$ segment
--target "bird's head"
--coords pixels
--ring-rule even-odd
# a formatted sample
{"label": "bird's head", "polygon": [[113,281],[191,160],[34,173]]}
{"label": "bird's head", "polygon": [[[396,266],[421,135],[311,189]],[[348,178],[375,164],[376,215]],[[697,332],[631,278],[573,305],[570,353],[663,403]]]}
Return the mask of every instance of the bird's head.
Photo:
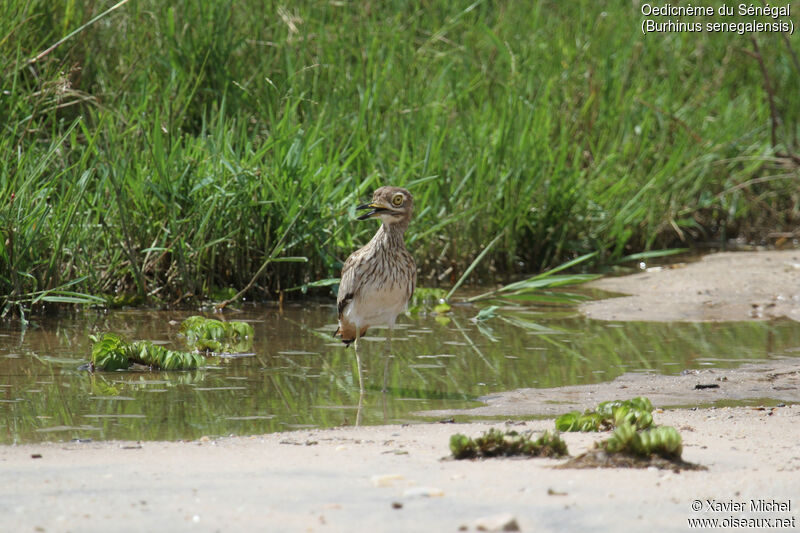
{"label": "bird's head", "polygon": [[388,186],[384,186],[379,188],[374,192],[372,202],[358,206],[356,210],[369,210],[368,212],[358,217],[358,220],[365,220],[369,218],[379,218],[386,224],[394,224],[403,223],[407,225],[411,217],[413,210],[413,198],[409,191],[403,188]]}

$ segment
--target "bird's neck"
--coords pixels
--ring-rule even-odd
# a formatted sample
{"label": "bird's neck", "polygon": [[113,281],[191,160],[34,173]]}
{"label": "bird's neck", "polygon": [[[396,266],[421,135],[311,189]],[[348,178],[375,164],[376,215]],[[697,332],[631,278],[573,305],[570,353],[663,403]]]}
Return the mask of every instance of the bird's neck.
{"label": "bird's neck", "polygon": [[373,240],[377,245],[389,247],[391,249],[405,249],[404,234],[408,226],[408,222],[404,221],[402,222],[396,222],[388,224],[385,221],[380,227],[373,238]]}

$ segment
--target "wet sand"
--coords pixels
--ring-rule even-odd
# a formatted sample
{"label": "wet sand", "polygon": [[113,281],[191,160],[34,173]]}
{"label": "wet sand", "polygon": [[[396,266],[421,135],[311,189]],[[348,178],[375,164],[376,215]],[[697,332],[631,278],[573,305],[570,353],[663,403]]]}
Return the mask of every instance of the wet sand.
{"label": "wet sand", "polygon": [[[420,414],[443,417],[452,416],[475,417],[522,416],[538,415],[554,417],[568,411],[592,408],[602,401],[643,396],[649,398],[654,405],[663,407],[710,406],[714,404],[760,404],[795,403],[800,405],[800,358],[782,358],[763,363],[746,364],[734,369],[709,369],[685,371],[680,375],[665,375],[649,373],[626,373],[609,382],[587,385],[568,386],[550,389],[519,389],[492,395],[482,398],[486,405],[470,409],[429,411]],[[800,438],[800,427],[795,434]]]}
{"label": "wet sand", "polygon": [[[305,431],[182,442],[99,442],[0,446],[0,523],[4,531],[455,531],[516,525],[521,531],[689,531],[689,519],[767,518],[785,520],[788,527],[771,530],[794,530],[800,521],[800,369],[795,359],[781,359],[731,370],[716,369],[676,376],[624,375],[609,383],[547,390],[523,389],[486,398],[486,406],[471,410],[427,413],[471,423],[437,423]],[[660,410],[654,414],[655,423],[677,427],[684,439],[683,459],[708,467],[705,471],[609,469],[553,470],[563,459],[505,459],[457,461],[447,459],[449,435],[458,432],[475,437],[490,427],[542,430],[554,428],[552,416],[570,409],[586,409],[601,401],[647,395]],[[640,282],[660,290],[638,291],[639,305],[665,310],[661,316],[716,320],[769,318],[769,313],[797,319],[798,252],[774,252],[737,262],[723,257],[731,274],[741,265],[746,281],[713,283],[721,271],[713,258],[682,268],[638,275]],[[608,434],[565,434],[572,456],[588,450]],[[699,283],[704,274],[711,304],[689,295],[693,290],[673,285]],[[765,500],[776,509],[769,512],[752,511],[751,501]],[[480,416],[515,416],[516,422],[480,422]],[[589,304],[583,311],[594,317],[603,304]],[[621,320],[623,305],[604,316]],[[762,306],[762,316],[754,316],[752,303]],[[706,307],[726,312],[697,314]],[[518,421],[527,415],[551,418]],[[723,407],[729,401],[740,402],[738,407]],[[612,282],[627,288],[623,277]]]}

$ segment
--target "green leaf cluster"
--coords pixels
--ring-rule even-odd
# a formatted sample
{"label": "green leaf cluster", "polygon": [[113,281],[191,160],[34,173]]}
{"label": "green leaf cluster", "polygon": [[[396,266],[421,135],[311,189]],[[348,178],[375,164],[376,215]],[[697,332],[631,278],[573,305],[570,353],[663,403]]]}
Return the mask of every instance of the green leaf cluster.
{"label": "green leaf cluster", "polygon": [[94,343],[91,356],[91,364],[93,368],[112,371],[122,369],[127,369],[132,364],[127,354],[127,349],[128,343],[116,334],[106,333],[99,338],[92,336],[90,337]]}
{"label": "green leaf cluster", "polygon": [[609,439],[596,443],[596,448],[601,448],[612,454],[621,453],[641,457],[648,457],[655,455],[668,459],[680,459],[682,451],[682,439],[676,428],[669,426],[660,426],[637,432],[635,425],[625,422],[618,427]]}
{"label": "green leaf cluster", "polygon": [[225,322],[200,316],[191,316],[182,322],[180,330],[188,346],[198,351],[203,351],[219,353],[226,352],[238,352],[245,351],[251,347],[255,329],[248,323],[239,321]]}
{"label": "green leaf cluster", "polygon": [[477,438],[473,439],[461,434],[453,434],[450,439],[450,449],[455,459],[465,459],[481,457],[490,457],[524,455],[534,457],[560,457],[568,454],[566,444],[557,433],[544,432],[538,438],[532,439],[532,432],[520,433],[513,431],[503,432],[493,428]]}
{"label": "green leaf cluster", "polygon": [[606,430],[626,424],[630,424],[636,429],[642,429],[650,427],[653,423],[652,411],[653,407],[649,399],[645,397],[637,397],[629,400],[616,400],[599,403],[595,410],[587,410],[583,413],[576,411],[569,412],[557,418],[555,424],[558,431],[570,432],[577,431],[585,432]]}
{"label": "green leaf cluster", "polygon": [[139,341],[129,342],[120,336],[113,333],[106,333],[99,338],[91,337],[94,342],[91,361],[92,368],[111,371],[129,368],[132,364],[136,363],[164,370],[182,370],[193,369],[203,364],[205,360],[201,354],[171,350],[147,341]]}

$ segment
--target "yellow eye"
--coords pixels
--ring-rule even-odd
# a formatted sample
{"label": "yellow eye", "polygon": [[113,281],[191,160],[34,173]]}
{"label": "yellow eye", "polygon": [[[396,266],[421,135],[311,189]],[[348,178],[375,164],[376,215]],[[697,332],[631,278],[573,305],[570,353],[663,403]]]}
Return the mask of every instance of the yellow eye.
{"label": "yellow eye", "polygon": [[396,194],[392,199],[392,205],[398,207],[402,205],[404,200],[404,198],[402,194]]}

